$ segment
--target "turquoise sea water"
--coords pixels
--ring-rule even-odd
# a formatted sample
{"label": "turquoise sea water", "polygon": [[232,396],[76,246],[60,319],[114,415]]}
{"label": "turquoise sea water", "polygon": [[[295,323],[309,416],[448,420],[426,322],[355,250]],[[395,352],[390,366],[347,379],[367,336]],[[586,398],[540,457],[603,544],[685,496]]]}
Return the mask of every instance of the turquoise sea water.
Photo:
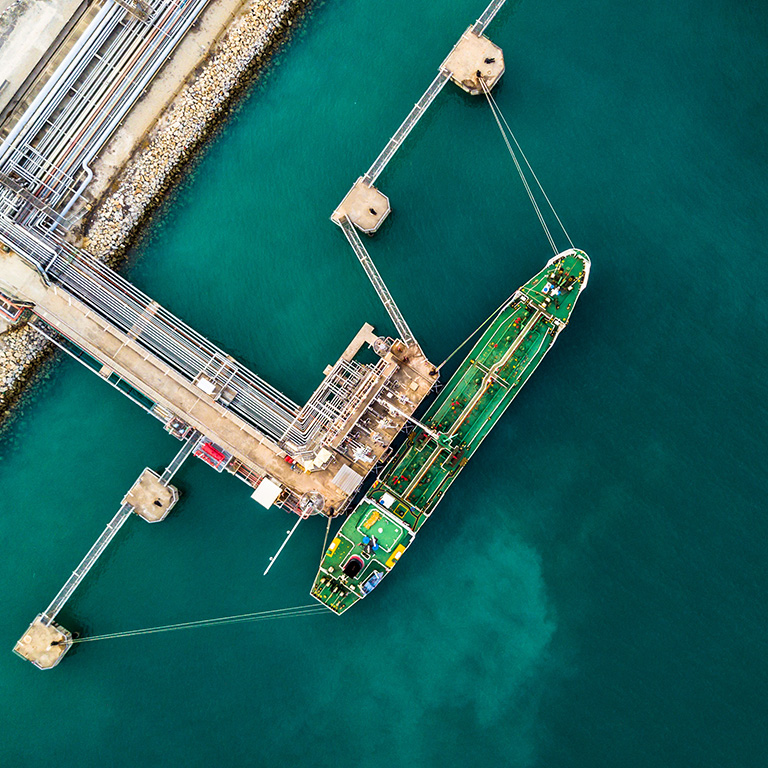
{"label": "turquoise sea water", "polygon": [[[344,614],[83,644],[52,672],[41,673],[9,652],[28,622],[43,609],[106,523],[143,466],[163,467],[179,446],[153,420],[72,360],[58,362],[2,436],[0,614],[0,764],[17,767],[31,760],[84,765],[433,766],[764,766],[768,743],[765,512],[766,356],[765,226],[767,160],[768,12],[763,4],[716,1],[628,3],[511,1],[488,32],[505,50],[506,72],[496,96],[576,244],[593,257],[592,279],[565,334],[453,488],[404,560],[372,597]],[[330,214],[355,178],[365,170],[429,81],[453,42],[482,9],[477,0],[361,2],[342,0],[317,6],[147,230],[126,271],[138,285],[301,402],[365,320],[391,331],[385,314]],[[438,362],[550,255],[485,104],[448,86],[379,181],[395,211],[369,249],[426,351]],[[167,522],[152,526],[132,519],[60,616],[65,627],[91,634],[305,603],[325,533],[321,519],[302,524],[268,578],[261,574],[292,520],[249,501],[246,486],[195,461],[178,475],[183,501]]]}

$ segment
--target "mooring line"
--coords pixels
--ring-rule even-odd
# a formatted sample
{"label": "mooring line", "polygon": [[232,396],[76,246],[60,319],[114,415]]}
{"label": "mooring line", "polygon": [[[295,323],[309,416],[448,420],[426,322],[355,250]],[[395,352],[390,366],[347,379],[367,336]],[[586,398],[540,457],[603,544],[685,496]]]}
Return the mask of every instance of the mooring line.
{"label": "mooring line", "polygon": [[502,309],[507,304],[510,302],[514,295],[513,294],[494,310],[492,314],[485,320],[463,341],[455,348],[441,364],[436,367],[438,371],[454,356],[476,335],[484,329]]}
{"label": "mooring line", "polygon": [[299,606],[215,618],[199,620],[139,629],[116,632],[72,639],[72,643],[80,643],[173,631],[177,630],[198,628],[239,623],[243,623],[311,615],[328,612],[325,607],[317,604]]}
{"label": "mooring line", "polygon": [[487,97],[493,104],[507,129],[521,155],[551,210],[570,245],[573,249],[573,243],[569,235],[537,176],[509,125],[501,110],[489,89],[486,86]]}
{"label": "mooring line", "polygon": [[522,182],[547,238],[555,254],[558,253],[557,248],[543,216],[530,187],[521,166],[505,132],[493,103],[489,97],[489,91],[483,80],[481,80],[482,86],[495,120]]}

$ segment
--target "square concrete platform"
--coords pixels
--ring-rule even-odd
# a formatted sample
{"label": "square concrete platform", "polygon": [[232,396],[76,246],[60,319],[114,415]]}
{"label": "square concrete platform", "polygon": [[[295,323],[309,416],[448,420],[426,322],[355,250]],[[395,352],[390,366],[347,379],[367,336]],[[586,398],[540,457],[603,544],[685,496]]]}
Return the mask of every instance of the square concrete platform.
{"label": "square concrete platform", "polygon": [[132,505],[136,514],[149,522],[157,522],[163,520],[178,500],[178,492],[176,488],[162,484],[157,474],[148,468],[143,471],[122,502]]}
{"label": "square concrete platform", "polygon": [[451,79],[464,90],[472,95],[477,95],[483,92],[480,80],[482,79],[490,91],[505,71],[502,49],[497,46],[484,36],[479,36],[472,32],[470,27],[462,36],[443,63],[442,68],[448,69],[451,73]]}
{"label": "square concrete platform", "polygon": [[332,220],[337,223],[345,216],[361,231],[368,234],[376,232],[391,210],[388,198],[376,188],[365,183],[361,176],[355,183],[331,216]]}
{"label": "square concrete platform", "polygon": [[53,622],[49,625],[43,624],[42,615],[38,615],[28,629],[15,645],[13,650],[18,655],[32,663],[40,669],[49,669],[56,666],[71,646],[72,637],[69,632]]}

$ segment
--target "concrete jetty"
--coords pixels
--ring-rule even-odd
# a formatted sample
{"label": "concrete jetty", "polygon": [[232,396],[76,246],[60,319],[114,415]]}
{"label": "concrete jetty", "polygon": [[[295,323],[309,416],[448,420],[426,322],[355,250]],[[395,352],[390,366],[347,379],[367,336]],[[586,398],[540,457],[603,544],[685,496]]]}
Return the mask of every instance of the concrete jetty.
{"label": "concrete jetty", "polygon": [[364,177],[359,177],[332,215],[332,220],[339,225],[344,218],[353,222],[358,229],[367,234],[372,234],[376,232],[390,212],[390,205],[388,197],[366,181]]}
{"label": "concrete jetty", "polygon": [[[54,667],[74,643],[70,632],[54,622],[60,611],[132,514],[152,523],[163,521],[179,499],[169,480],[190,455],[201,459],[218,471],[228,471],[250,486],[252,498],[265,507],[279,506],[302,517],[341,514],[376,464],[389,456],[390,446],[436,383],[438,372],[428,360],[363,245],[357,230],[373,235],[391,211],[388,198],[373,184],[449,79],[471,94],[492,88],[504,72],[503,53],[482,34],[505,0],[493,0],[476,24],[467,30],[441,65],[437,75],[366,174],[358,179],[331,218],[341,227],[393,321],[399,337],[380,336],[366,323],[334,364],[326,367],[322,381],[304,406],[295,403],[105,265],[68,242],[69,213],[82,201],[93,174],[89,164],[204,7],[206,0],[191,0],[186,6],[159,0],[157,6],[106,0],[81,44],[70,52],[0,148],[0,310],[9,325],[31,316],[31,326],[163,422],[166,429],[185,443],[162,475],[147,467],[126,494],[116,514],[44,612],[36,617],[13,650],[43,670]],[[140,69],[117,69],[102,62],[103,35],[114,35],[111,45],[118,53],[144,39]],[[69,94],[82,60],[103,68],[90,97]],[[52,110],[68,123],[67,131],[52,134],[46,122]],[[364,361],[361,352],[366,345],[374,352],[374,362]]]}
{"label": "concrete jetty", "polygon": [[[314,447],[303,460],[307,466],[298,471],[288,450],[288,436],[283,445],[263,431],[260,423],[246,419],[234,410],[233,404],[219,399],[224,387],[216,387],[213,376],[184,376],[170,362],[182,354],[169,346],[164,356],[139,342],[158,321],[159,313],[143,314],[144,331],[138,334],[134,322],[127,333],[59,285],[48,285],[37,269],[15,252],[0,255],[0,290],[31,305],[37,317],[166,411],[198,431],[211,443],[244,466],[251,477],[272,479],[293,498],[295,503],[310,492],[322,493],[325,511],[339,510],[390,442],[391,436],[380,436],[381,443],[359,442],[361,450],[321,454],[326,434],[334,431],[333,423],[342,417],[343,403],[337,407],[337,414],[313,442]],[[348,392],[349,400],[374,380],[407,390],[412,411],[428,392],[436,379],[429,373],[432,367],[420,351],[389,344],[377,369],[355,371],[361,375]],[[285,435],[292,436],[300,424],[315,419],[311,406],[296,413],[293,421],[284,423]],[[338,474],[346,465],[358,480],[352,489],[339,482]],[[316,401],[323,400],[322,385]]]}
{"label": "concrete jetty", "polygon": [[494,44],[487,38],[474,32],[471,26],[464,33],[441,66],[451,73],[451,80],[469,94],[476,95],[483,93],[481,81],[485,83],[488,90],[492,90],[504,72],[504,61],[502,49]]}
{"label": "concrete jetty", "polygon": [[123,500],[123,503],[131,506],[134,513],[151,523],[159,522],[165,519],[179,498],[177,489],[161,481],[160,475],[148,468],[144,470]]}

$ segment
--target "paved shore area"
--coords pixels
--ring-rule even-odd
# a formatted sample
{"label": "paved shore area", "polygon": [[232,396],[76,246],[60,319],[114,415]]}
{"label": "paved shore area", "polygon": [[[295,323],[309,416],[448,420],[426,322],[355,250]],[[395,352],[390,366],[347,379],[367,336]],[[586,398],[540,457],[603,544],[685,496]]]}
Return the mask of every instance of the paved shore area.
{"label": "paved shore area", "polygon": [[[94,255],[113,264],[117,263],[142,222],[168,189],[181,167],[217,123],[223,110],[292,24],[294,17],[307,6],[307,0],[214,0],[103,149],[94,165],[94,180],[87,191],[85,219],[71,231],[71,238]],[[25,381],[46,352],[46,344],[36,332],[26,325],[0,333],[0,420],[22,391]]]}
{"label": "paved shore area", "polygon": [[5,106],[64,28],[83,0],[0,0],[0,110]]}

